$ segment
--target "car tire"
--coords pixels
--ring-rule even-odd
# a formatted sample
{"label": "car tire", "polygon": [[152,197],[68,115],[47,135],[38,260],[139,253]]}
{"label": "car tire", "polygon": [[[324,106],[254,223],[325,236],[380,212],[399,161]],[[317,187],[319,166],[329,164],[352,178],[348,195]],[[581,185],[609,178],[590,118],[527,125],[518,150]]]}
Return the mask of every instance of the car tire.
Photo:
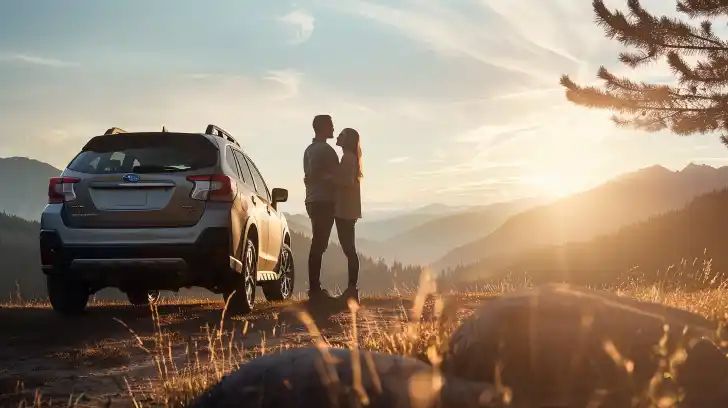
{"label": "car tire", "polygon": [[53,310],[63,315],[73,315],[82,313],[86,308],[90,295],[89,287],[85,282],[69,279],[56,275],[46,275],[47,293]]}
{"label": "car tire", "polygon": [[262,283],[261,286],[266,300],[271,301],[281,301],[290,299],[293,293],[295,277],[295,267],[293,253],[289,245],[284,243],[282,247],[278,262],[275,271],[280,274],[278,280]]}
{"label": "car tire", "polygon": [[158,290],[142,291],[137,290],[135,291],[130,291],[126,292],[127,299],[132,305],[137,306],[144,306],[152,304],[156,304],[159,300],[160,294]]}
{"label": "car tire", "polygon": [[248,314],[254,309],[255,295],[256,294],[257,262],[258,258],[256,249],[252,239],[247,238],[242,261],[242,273],[235,277],[235,284],[233,290],[223,293],[224,300],[227,302],[227,310],[234,314]]}

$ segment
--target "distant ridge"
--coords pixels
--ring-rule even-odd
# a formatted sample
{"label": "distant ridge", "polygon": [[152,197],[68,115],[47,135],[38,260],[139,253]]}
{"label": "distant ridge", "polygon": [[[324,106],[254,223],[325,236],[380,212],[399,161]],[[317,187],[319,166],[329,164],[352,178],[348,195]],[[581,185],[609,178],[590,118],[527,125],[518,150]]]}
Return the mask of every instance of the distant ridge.
{"label": "distant ridge", "polygon": [[460,264],[466,265],[492,256],[520,251],[543,245],[558,245],[568,242],[587,241],[601,234],[613,232],[624,226],[668,211],[682,208],[696,196],[728,186],[728,166],[716,168],[710,166],[692,164],[680,170],[672,171],[662,166],[651,166],[616,177],[594,188],[558,200],[552,203],[534,208],[511,217],[505,224],[487,236],[454,249],[434,263],[434,268],[440,270],[456,266]]}
{"label": "distant ridge", "polygon": [[514,254],[497,255],[455,270],[453,274],[445,277],[442,283],[446,286],[464,287],[475,282],[487,283],[502,280],[509,272],[521,277],[526,272],[533,283],[565,281],[578,284],[593,285],[613,285],[624,281],[629,277],[651,284],[659,280],[662,284],[691,289],[717,285],[728,276],[728,221],[728,188],[706,193],[697,197],[682,209],[670,211],[624,227],[613,233],[602,235],[586,242],[576,242],[521,251]]}
{"label": "distant ridge", "polygon": [[42,211],[47,201],[48,179],[59,175],[62,171],[49,164],[37,160],[24,157],[9,157],[0,159],[0,174],[4,175],[0,179],[0,212],[16,215],[29,220],[39,220]]}

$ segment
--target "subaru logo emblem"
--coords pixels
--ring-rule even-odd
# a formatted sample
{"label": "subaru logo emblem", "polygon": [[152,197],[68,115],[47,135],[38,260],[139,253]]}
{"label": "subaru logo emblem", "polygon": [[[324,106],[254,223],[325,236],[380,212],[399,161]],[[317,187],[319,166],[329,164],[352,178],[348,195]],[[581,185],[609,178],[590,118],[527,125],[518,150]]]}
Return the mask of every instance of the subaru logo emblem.
{"label": "subaru logo emblem", "polygon": [[140,176],[137,174],[129,173],[131,174],[125,174],[122,178],[122,180],[126,182],[135,183],[140,181]]}

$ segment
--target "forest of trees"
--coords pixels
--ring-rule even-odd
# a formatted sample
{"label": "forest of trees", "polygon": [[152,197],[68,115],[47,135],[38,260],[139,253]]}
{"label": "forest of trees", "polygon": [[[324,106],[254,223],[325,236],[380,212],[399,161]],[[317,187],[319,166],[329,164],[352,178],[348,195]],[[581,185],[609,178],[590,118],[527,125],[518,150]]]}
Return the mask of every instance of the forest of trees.
{"label": "forest of trees", "polygon": [[42,272],[40,267],[38,237],[38,232],[40,227],[38,222],[27,221],[21,218],[0,213],[0,301],[15,298],[19,288],[23,297],[27,298],[45,291],[45,282],[42,277]]}
{"label": "forest of trees", "polygon": [[725,273],[728,269],[728,254],[725,250],[725,244],[728,240],[728,217],[725,210],[728,206],[728,188],[699,196],[683,209],[669,212],[623,228],[617,232],[586,242],[575,242],[559,246],[550,246],[506,256],[488,258],[478,263],[452,269],[442,276],[438,284],[440,288],[461,290],[477,285],[498,283],[509,275],[528,279],[534,283],[567,281],[571,283],[597,286],[604,285],[618,285],[628,279],[637,279],[645,284],[657,283],[685,288],[701,288],[718,285],[725,279]]}
{"label": "forest of trees", "polygon": [[566,89],[566,98],[576,104],[593,108],[611,110],[617,114],[612,118],[617,125],[634,127],[652,132],[667,129],[678,135],[717,132],[722,132],[721,141],[728,146],[728,94],[725,87],[728,83],[728,42],[714,33],[712,20],[728,15],[728,3],[723,0],[680,0],[676,2],[677,11],[691,19],[703,19],[698,25],[691,25],[679,19],[665,16],[654,16],[642,7],[638,0],[627,0],[629,13],[608,11],[602,0],[593,0],[593,7],[598,25],[604,29],[607,38],[614,39],[633,50],[620,53],[619,60],[629,68],[643,66],[664,58],[675,76],[675,85],[638,83],[627,78],[617,77],[602,65],[596,74],[604,83],[604,88],[584,87],[576,84],[566,75],[562,76],[561,83]]}
{"label": "forest of trees", "polygon": [[[39,223],[0,213],[0,301],[15,299],[19,296],[24,299],[46,298],[45,279],[40,267],[38,237]],[[417,266],[404,266],[398,263],[391,266],[360,254],[360,291],[370,293],[387,293],[396,288],[409,288],[416,287],[420,278],[421,268]],[[322,281],[325,287],[333,289],[338,285],[345,286],[347,279],[346,259],[338,244],[331,243],[324,256],[322,271]],[[307,260],[311,238],[298,233],[292,233],[292,246],[296,271],[295,292],[303,292],[307,291]],[[106,290],[97,297],[109,299],[126,299],[123,295],[115,291]],[[191,292],[196,295],[213,296],[209,292],[196,290]]]}

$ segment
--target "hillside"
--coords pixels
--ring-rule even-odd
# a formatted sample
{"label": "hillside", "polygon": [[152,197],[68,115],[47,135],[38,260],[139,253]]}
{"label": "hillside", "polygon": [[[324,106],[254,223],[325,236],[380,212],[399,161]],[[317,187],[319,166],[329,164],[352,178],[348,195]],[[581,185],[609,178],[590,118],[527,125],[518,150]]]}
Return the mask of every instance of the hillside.
{"label": "hillside", "polygon": [[[45,297],[45,280],[40,267],[38,243],[39,223],[32,221],[27,221],[17,217],[0,213],[0,300],[7,300],[15,297],[18,287],[23,298]],[[420,279],[421,267],[403,267],[397,263],[390,267],[365,256],[360,256],[360,287],[363,292],[385,292],[394,287],[395,279],[397,284],[412,286]],[[322,279],[324,286],[333,289],[336,285],[346,286],[346,260],[340,247],[332,242],[324,256],[322,271]],[[310,238],[298,233],[292,233],[292,246],[296,271],[295,292],[303,292],[307,290],[307,261],[310,244]],[[115,299],[124,299],[116,290],[106,290],[98,294],[98,298]],[[186,294],[209,296],[209,292],[202,290],[196,290]]]}
{"label": "hillside", "polygon": [[518,200],[487,205],[444,216],[431,220],[392,237],[383,243],[383,247],[387,248],[387,257],[406,263],[421,264],[428,264],[435,261],[446,254],[451,249],[487,235],[503,224],[508,217],[535,206],[544,203],[543,199],[526,198]]}
{"label": "hillside", "polygon": [[50,177],[58,176],[62,171],[46,163],[22,157],[11,157],[7,158],[0,158],[0,175],[12,175],[16,177],[0,177],[0,212],[11,214],[30,220],[38,220],[47,200],[48,181]]}
{"label": "hillside", "polygon": [[378,241],[383,241],[391,238],[396,235],[411,229],[417,226],[439,218],[444,215],[440,213],[408,213],[381,220],[373,221],[366,221],[364,218],[357,222],[357,236],[363,238]]}
{"label": "hillside", "polygon": [[[442,278],[441,283],[447,287],[464,287],[474,282],[499,281],[509,272],[517,276],[527,273],[534,283],[553,281],[567,281],[574,284],[608,285],[626,281],[629,276],[638,277],[648,283],[658,281],[677,284],[693,284],[704,280],[706,287],[717,272],[723,278],[728,270],[728,254],[725,250],[728,241],[728,189],[703,194],[692,201],[684,209],[671,211],[622,228],[615,232],[584,242],[574,242],[563,245],[539,248],[512,255],[495,256],[471,265],[457,268]],[[703,264],[710,259],[710,265]]]}
{"label": "hillside", "polygon": [[534,208],[514,216],[488,236],[453,250],[435,263],[434,267],[439,270],[472,263],[496,254],[505,254],[545,245],[556,245],[576,241],[584,241],[615,231],[624,226],[664,212],[681,208],[698,195],[728,186],[728,167],[715,168],[690,164],[680,171],[671,171],[661,166],[653,166],[620,176],[590,190],[558,200],[552,203]]}
{"label": "hillside", "polygon": [[39,279],[42,274],[40,268],[38,242],[39,223],[25,220],[21,218],[0,212],[0,300],[14,298],[19,285],[24,297],[45,290],[45,282]]}
{"label": "hillside", "polygon": [[468,209],[471,206],[463,205],[450,205],[439,203],[434,203],[426,204],[413,208],[391,208],[392,206],[399,207],[402,203],[391,203],[383,208],[379,205],[365,205],[363,212],[363,216],[366,222],[374,222],[393,219],[401,216],[414,214],[419,215],[426,215],[441,216],[454,213]]}

